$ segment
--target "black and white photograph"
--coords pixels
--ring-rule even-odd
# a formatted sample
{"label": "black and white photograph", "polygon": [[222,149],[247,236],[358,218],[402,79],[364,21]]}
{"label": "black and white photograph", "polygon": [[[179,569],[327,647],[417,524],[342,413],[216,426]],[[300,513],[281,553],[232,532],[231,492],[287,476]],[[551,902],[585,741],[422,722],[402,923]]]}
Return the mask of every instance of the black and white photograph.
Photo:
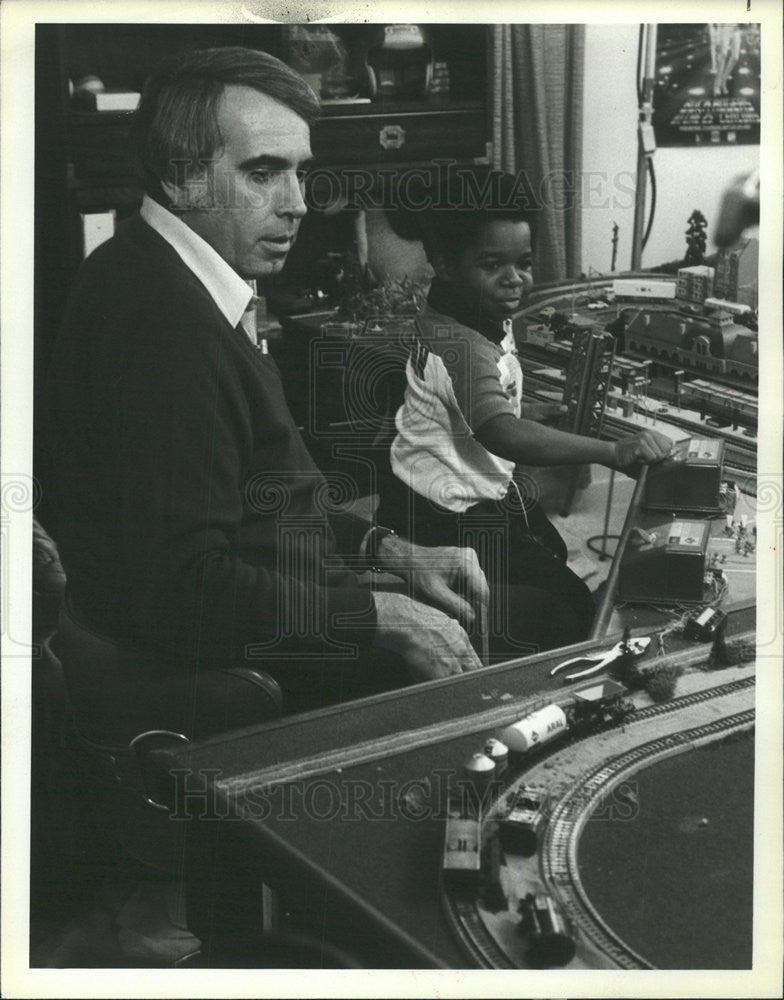
{"label": "black and white photograph", "polygon": [[782,294],[782,13],[772,0],[721,1],[662,9],[639,3],[349,8],[340,5],[9,1],[2,10],[2,292],[3,994],[9,996],[778,996],[782,958]]}

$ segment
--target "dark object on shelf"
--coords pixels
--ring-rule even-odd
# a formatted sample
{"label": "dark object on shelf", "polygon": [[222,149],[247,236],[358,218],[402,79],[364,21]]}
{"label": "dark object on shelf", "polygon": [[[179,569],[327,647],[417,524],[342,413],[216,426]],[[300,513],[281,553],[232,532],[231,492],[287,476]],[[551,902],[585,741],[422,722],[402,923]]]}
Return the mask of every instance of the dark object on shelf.
{"label": "dark object on shelf", "polygon": [[649,468],[644,503],[645,508],[672,512],[697,511],[708,513],[722,513],[721,490],[723,475],[724,443],[723,439],[702,439],[692,438],[677,443],[670,456],[660,463]]}
{"label": "dark object on shelf", "polygon": [[520,931],[529,937],[527,956],[529,963],[536,968],[561,967],[567,965],[576,954],[576,945],[575,932],[570,921],[551,895],[542,893],[534,895],[530,893],[520,903],[519,911],[521,915],[519,926]]}
{"label": "dark object on shelf", "polygon": [[673,603],[703,603],[706,554],[710,531],[710,521],[678,519],[652,527],[649,531],[637,530],[629,539],[621,559],[618,577],[618,599],[629,601]]}
{"label": "dark object on shelf", "polygon": [[426,96],[429,89],[432,70],[432,51],[420,26],[408,24],[385,25],[379,38],[368,50],[367,59],[372,97],[419,98]]}
{"label": "dark object on shelf", "polygon": [[694,639],[701,642],[708,642],[718,637],[726,620],[726,613],[712,607],[708,607],[691,615],[685,624],[683,634],[685,638]]}

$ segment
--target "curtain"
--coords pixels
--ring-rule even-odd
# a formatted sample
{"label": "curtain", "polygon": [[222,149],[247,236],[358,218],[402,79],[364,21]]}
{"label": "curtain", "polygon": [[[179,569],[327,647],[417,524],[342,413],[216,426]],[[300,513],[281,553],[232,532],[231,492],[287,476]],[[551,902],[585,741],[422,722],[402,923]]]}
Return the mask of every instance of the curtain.
{"label": "curtain", "polygon": [[524,172],[540,207],[533,271],[538,282],[556,281],[579,275],[581,268],[581,184],[583,85],[585,30],[583,25],[531,24],[493,26],[493,155],[495,168],[511,173]]}

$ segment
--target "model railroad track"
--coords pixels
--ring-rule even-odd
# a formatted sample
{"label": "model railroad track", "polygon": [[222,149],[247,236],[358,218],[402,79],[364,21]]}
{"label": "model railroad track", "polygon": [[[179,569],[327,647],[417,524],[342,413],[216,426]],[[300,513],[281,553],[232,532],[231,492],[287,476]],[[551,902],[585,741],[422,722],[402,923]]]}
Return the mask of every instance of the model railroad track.
{"label": "model railroad track", "polygon": [[[724,466],[726,472],[742,478],[756,477],[757,469],[756,441],[752,439],[744,440],[740,434],[720,428],[707,428],[700,422],[683,417],[669,410],[665,418],[667,423],[683,430],[691,435],[719,437],[725,441]],[[556,389],[563,390],[565,379],[562,374],[555,375],[538,371],[536,363],[523,364],[526,384],[535,393]],[[603,436],[611,440],[615,440],[629,433],[640,429],[633,421],[605,412],[603,423]],[[648,410],[640,406],[635,406],[637,412],[647,414]]]}
{"label": "model railroad track", "polygon": [[[451,889],[441,892],[444,909],[449,924],[466,952],[478,967],[497,969],[519,968],[496,942],[480,916],[475,892]],[[662,704],[655,704],[638,710],[617,725],[630,725],[674,712],[690,706],[751,688],[756,684],[754,675],[685,695]],[[601,948],[624,968],[652,968],[607,928],[601,932],[605,935]],[[557,806],[549,822],[545,850],[553,837],[553,850],[563,847],[564,829],[553,829],[552,821],[558,810]],[[532,763],[538,764],[562,751],[564,743],[539,747]],[[556,873],[551,876],[545,870],[545,878],[560,890],[574,888],[569,869],[564,877]],[[592,915],[592,930],[603,923],[588,900],[580,884],[580,906]],[[676,734],[676,744],[669,744],[671,737],[654,740],[618,758],[619,762],[657,744],[679,745],[677,738],[685,734]],[[724,731],[726,719],[697,728],[711,734]],[[597,735],[596,731],[571,736],[567,745],[572,746]],[[510,790],[508,785],[500,789],[486,808],[491,813],[499,799]],[[572,802],[579,799],[584,805],[586,801],[582,784],[570,794]],[[613,763],[600,766],[594,774],[603,774],[613,767]],[[750,710],[736,717],[753,721],[754,711]],[[553,698],[554,702],[562,705],[570,703],[570,699]],[[623,964],[631,958],[639,964]],[[697,738],[690,729],[691,737],[685,744]],[[518,772],[514,776],[516,781],[522,776]],[[602,729],[606,732],[616,726]]]}
{"label": "model railroad track", "polygon": [[479,913],[473,892],[468,891],[453,890],[442,893],[445,914],[450,927],[476,967],[498,970],[508,970],[521,967],[513,962],[488,931]]}
{"label": "model railroad track", "polygon": [[582,932],[622,969],[650,969],[655,967],[627,944],[603,919],[590,902],[580,879],[577,856],[580,833],[595,804],[618,782],[658,757],[687,750],[692,744],[749,728],[754,723],[754,709],[748,710],[731,716],[656,739],[627,752],[595,769],[557,804],[549,820],[542,855],[542,871],[545,879],[553,888],[563,905]]}
{"label": "model railroad track", "polygon": [[742,679],[692,693],[659,705],[652,705],[635,711],[626,722],[635,722],[642,721],[696,704],[748,689],[755,686],[755,678],[753,675]]}

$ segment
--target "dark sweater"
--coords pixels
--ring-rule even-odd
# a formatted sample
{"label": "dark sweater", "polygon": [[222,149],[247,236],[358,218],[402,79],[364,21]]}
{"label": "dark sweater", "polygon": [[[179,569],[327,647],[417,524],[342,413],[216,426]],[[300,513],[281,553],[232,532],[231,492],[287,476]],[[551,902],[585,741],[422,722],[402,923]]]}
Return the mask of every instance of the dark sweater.
{"label": "dark sweater", "polygon": [[[49,372],[46,426],[49,476],[43,487],[52,493],[57,517],[53,526],[73,599],[88,623],[118,639],[173,651],[188,660],[243,658],[246,644],[264,644],[280,654],[325,652],[329,641],[369,644],[376,620],[372,596],[338,558],[325,480],[313,462],[289,413],[275,362],[255,349],[242,329],[232,329],[205,288],[166,241],[137,215],[88,258],[78,274]],[[342,518],[344,550],[354,548],[366,525],[353,518]]]}

